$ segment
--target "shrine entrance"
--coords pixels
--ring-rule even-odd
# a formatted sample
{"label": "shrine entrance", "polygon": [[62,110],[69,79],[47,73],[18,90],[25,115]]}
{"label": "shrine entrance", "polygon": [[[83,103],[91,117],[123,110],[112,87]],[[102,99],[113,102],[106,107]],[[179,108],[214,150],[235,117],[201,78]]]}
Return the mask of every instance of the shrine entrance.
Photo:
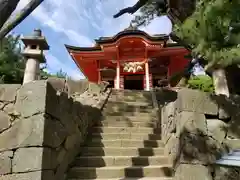
{"label": "shrine entrance", "polygon": [[134,75],[125,75],[124,78],[124,89],[137,90],[143,90],[144,88],[144,75],[136,75],[132,74]]}

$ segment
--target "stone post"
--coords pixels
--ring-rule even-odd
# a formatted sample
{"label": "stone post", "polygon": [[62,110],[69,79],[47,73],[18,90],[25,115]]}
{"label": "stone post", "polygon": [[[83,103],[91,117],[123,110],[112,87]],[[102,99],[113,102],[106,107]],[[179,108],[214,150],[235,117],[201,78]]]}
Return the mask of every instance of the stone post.
{"label": "stone post", "polygon": [[149,77],[149,67],[148,60],[145,64],[145,73],[146,79],[145,77],[146,83],[146,89],[144,90],[149,91],[150,90]]}
{"label": "stone post", "polygon": [[115,89],[120,89],[120,63],[118,59],[117,63],[116,72],[116,85]]}
{"label": "stone post", "polygon": [[46,61],[45,57],[43,53],[44,50],[49,50],[49,46],[45,38],[45,37],[42,36],[42,34],[41,30],[37,29],[35,30],[34,31],[32,36],[23,37],[22,39],[21,39],[25,46],[25,48],[23,52],[22,53],[23,55],[26,59],[26,64],[24,76],[23,84],[25,84],[35,80],[39,80],[40,73],[40,69],[39,68],[40,63],[45,63]]}

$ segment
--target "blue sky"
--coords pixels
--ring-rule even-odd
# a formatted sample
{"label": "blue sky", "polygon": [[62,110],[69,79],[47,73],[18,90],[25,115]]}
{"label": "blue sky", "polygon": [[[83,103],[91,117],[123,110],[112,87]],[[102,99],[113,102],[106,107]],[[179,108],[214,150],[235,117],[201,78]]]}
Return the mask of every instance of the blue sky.
{"label": "blue sky", "polygon": [[[94,42],[93,40],[101,36],[111,36],[128,27],[133,16],[131,15],[124,15],[116,20],[111,17],[120,9],[134,4],[138,0],[63,0],[45,0],[37,9],[16,28],[12,32],[23,35],[30,35],[34,29],[39,28],[41,29],[50,46],[50,50],[46,52],[47,66],[47,70],[51,73],[55,73],[61,69],[74,79],[79,79],[84,78],[82,74],[77,67],[65,49],[64,44],[67,44],[77,46],[92,46]],[[151,24],[141,29],[151,34],[159,34],[163,33],[167,34],[171,32],[172,26],[170,20],[165,16],[160,18],[156,18]],[[16,12],[26,5],[30,0],[21,0],[17,8]]]}

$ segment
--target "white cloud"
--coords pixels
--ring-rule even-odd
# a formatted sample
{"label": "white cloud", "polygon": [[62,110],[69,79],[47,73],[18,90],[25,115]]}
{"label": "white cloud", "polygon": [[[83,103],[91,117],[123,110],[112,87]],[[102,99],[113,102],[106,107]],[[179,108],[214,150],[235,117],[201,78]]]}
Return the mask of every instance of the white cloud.
{"label": "white cloud", "polygon": [[56,58],[58,57],[56,57],[50,53],[47,53],[46,57],[47,61],[47,69],[49,73],[55,73],[60,70],[61,70],[66,73],[67,73],[68,76],[73,77],[71,78],[78,80],[78,79],[82,79],[86,78],[84,76],[78,69],[72,68],[68,66],[67,67],[65,63],[63,63]]}
{"label": "white cloud", "polygon": [[[54,43],[50,45],[52,50],[56,49],[59,53],[59,49],[63,48],[63,38],[65,43],[78,46],[89,46],[93,45],[93,39],[97,38],[101,36],[111,36],[128,27],[133,16],[126,14],[119,18],[115,19],[112,16],[124,7],[131,6],[137,2],[137,0],[67,0],[45,0],[31,15],[43,26],[48,28],[51,33],[57,33],[63,35],[61,40],[52,42]],[[166,18],[158,18],[151,23],[148,27],[142,29],[152,34],[169,33],[171,30],[171,25]],[[49,59],[49,68],[55,69],[54,64],[59,63],[58,65],[65,67],[66,65],[66,59],[62,59],[61,55],[52,53],[46,57]],[[16,10],[18,11],[26,5],[30,0],[21,0]],[[74,68],[67,69],[68,73],[74,76],[81,76]],[[70,73],[71,69],[72,69],[72,73]],[[68,61],[73,63],[73,61]]]}

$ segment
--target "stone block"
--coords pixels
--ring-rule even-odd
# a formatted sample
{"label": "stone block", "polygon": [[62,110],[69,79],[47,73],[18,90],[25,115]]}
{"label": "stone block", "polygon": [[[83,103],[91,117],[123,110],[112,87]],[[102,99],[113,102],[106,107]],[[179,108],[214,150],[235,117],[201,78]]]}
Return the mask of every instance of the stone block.
{"label": "stone block", "polygon": [[177,117],[177,125],[176,132],[179,137],[183,134],[187,132],[191,133],[200,134],[207,134],[207,128],[206,123],[205,116],[206,115],[195,112],[190,112],[185,111],[178,113],[176,119]]}
{"label": "stone block", "polygon": [[215,170],[215,175],[214,180],[239,180],[240,178],[240,168],[234,167],[230,167],[231,166],[227,167],[216,167]]}
{"label": "stone block", "polygon": [[77,144],[81,143],[82,141],[81,133],[80,133],[78,129],[77,132],[71,135],[66,138],[64,146],[66,150],[67,149],[68,150],[73,148]]}
{"label": "stone block", "polygon": [[19,148],[19,147],[38,146],[42,146],[43,144],[52,147],[58,147],[65,139],[67,135],[67,133],[65,129],[61,124],[59,121],[57,121],[50,119],[45,119],[45,117],[43,114],[39,114],[25,119],[20,119],[16,120],[11,128],[5,131],[1,134],[0,135],[0,151]]}
{"label": "stone block", "polygon": [[45,81],[33,81],[33,82],[25,84],[19,89],[17,96],[16,104],[15,105],[16,111],[20,113],[22,117],[29,117],[35,114],[42,113],[40,112],[45,112],[45,108],[46,104],[45,102],[47,91],[47,82]]}
{"label": "stone block", "polygon": [[9,128],[11,124],[10,118],[7,114],[2,111],[0,111],[0,133]]}
{"label": "stone block", "polygon": [[64,159],[65,155],[66,157],[67,151],[65,148],[61,147],[56,153],[56,159],[57,165],[61,164]]}
{"label": "stone block", "polygon": [[165,150],[168,155],[170,162],[173,166],[175,166],[177,162],[175,162],[177,159],[177,157],[179,150],[180,147],[178,146],[180,145],[179,142],[180,142],[178,137],[174,134],[173,133],[167,142],[165,148]]}
{"label": "stone block", "polygon": [[57,93],[57,91],[62,92],[66,92],[67,94],[66,85],[66,80],[62,78],[48,78],[47,82],[52,88],[53,86],[53,88]]}
{"label": "stone block", "polygon": [[1,84],[0,87],[0,101],[7,102],[14,102],[16,99],[17,92],[18,90],[21,86],[20,84]]}
{"label": "stone block", "polygon": [[231,150],[233,150],[240,149],[240,139],[227,139],[227,137],[224,141],[224,144]]}
{"label": "stone block", "polygon": [[208,121],[207,119],[207,123],[208,135],[209,135],[219,142],[220,143],[222,143],[224,140],[227,134],[227,130],[228,128],[226,123],[220,120],[216,119],[209,119]]}
{"label": "stone block", "polygon": [[8,114],[15,114],[15,107],[13,103],[10,103],[5,106],[4,107],[3,111],[7,113]]}
{"label": "stone block", "polygon": [[207,135],[197,134],[186,133],[181,135],[180,139],[180,143],[178,151],[178,161],[181,163],[185,163],[200,164],[204,165],[213,163],[222,156],[222,154],[226,153],[228,152],[228,148],[226,148],[226,146],[219,143],[215,140],[210,137],[206,136]]}
{"label": "stone block", "polygon": [[33,147],[28,147],[30,148],[21,148],[17,149],[14,155],[12,162],[12,169],[13,173],[26,172],[32,171],[47,170],[53,169],[53,163],[51,157],[51,152],[52,150],[48,148],[40,148],[42,147],[37,148]]}
{"label": "stone block", "polygon": [[103,88],[104,87],[102,87],[98,84],[90,82],[89,83],[88,91],[92,94],[100,94],[102,92]]}
{"label": "stone block", "polygon": [[2,176],[0,176],[0,180],[54,180],[54,172],[50,170],[46,170],[44,171],[28,172],[24,173],[10,174]]}
{"label": "stone block", "polygon": [[0,155],[0,176],[2,175],[11,173],[12,167],[12,163],[13,151],[4,151],[6,152],[1,152]]}
{"label": "stone block", "polygon": [[202,165],[186,164],[180,164],[177,168],[175,174],[174,180],[212,180],[211,172],[208,167]]}
{"label": "stone block", "polygon": [[68,94],[70,96],[76,94],[74,93],[80,94],[85,93],[83,92],[87,91],[89,85],[89,81],[85,80],[73,81],[75,80],[67,80]]}
{"label": "stone block", "polygon": [[68,150],[61,163],[57,168],[56,171],[55,175],[55,179],[62,179],[63,176],[67,169],[69,165],[70,164],[72,163],[78,154],[80,149],[79,150],[80,146],[78,143],[77,145],[76,145],[72,148]]}
{"label": "stone block", "polygon": [[228,129],[227,136],[231,139],[240,139],[240,115],[238,114],[234,114],[236,115],[233,115],[231,119],[228,123]]}
{"label": "stone block", "polygon": [[202,114],[217,115],[218,113],[218,106],[215,101],[212,100],[210,94],[203,92],[195,90],[184,88],[180,90],[179,91],[178,93],[177,108],[179,112],[186,111],[202,113]]}

